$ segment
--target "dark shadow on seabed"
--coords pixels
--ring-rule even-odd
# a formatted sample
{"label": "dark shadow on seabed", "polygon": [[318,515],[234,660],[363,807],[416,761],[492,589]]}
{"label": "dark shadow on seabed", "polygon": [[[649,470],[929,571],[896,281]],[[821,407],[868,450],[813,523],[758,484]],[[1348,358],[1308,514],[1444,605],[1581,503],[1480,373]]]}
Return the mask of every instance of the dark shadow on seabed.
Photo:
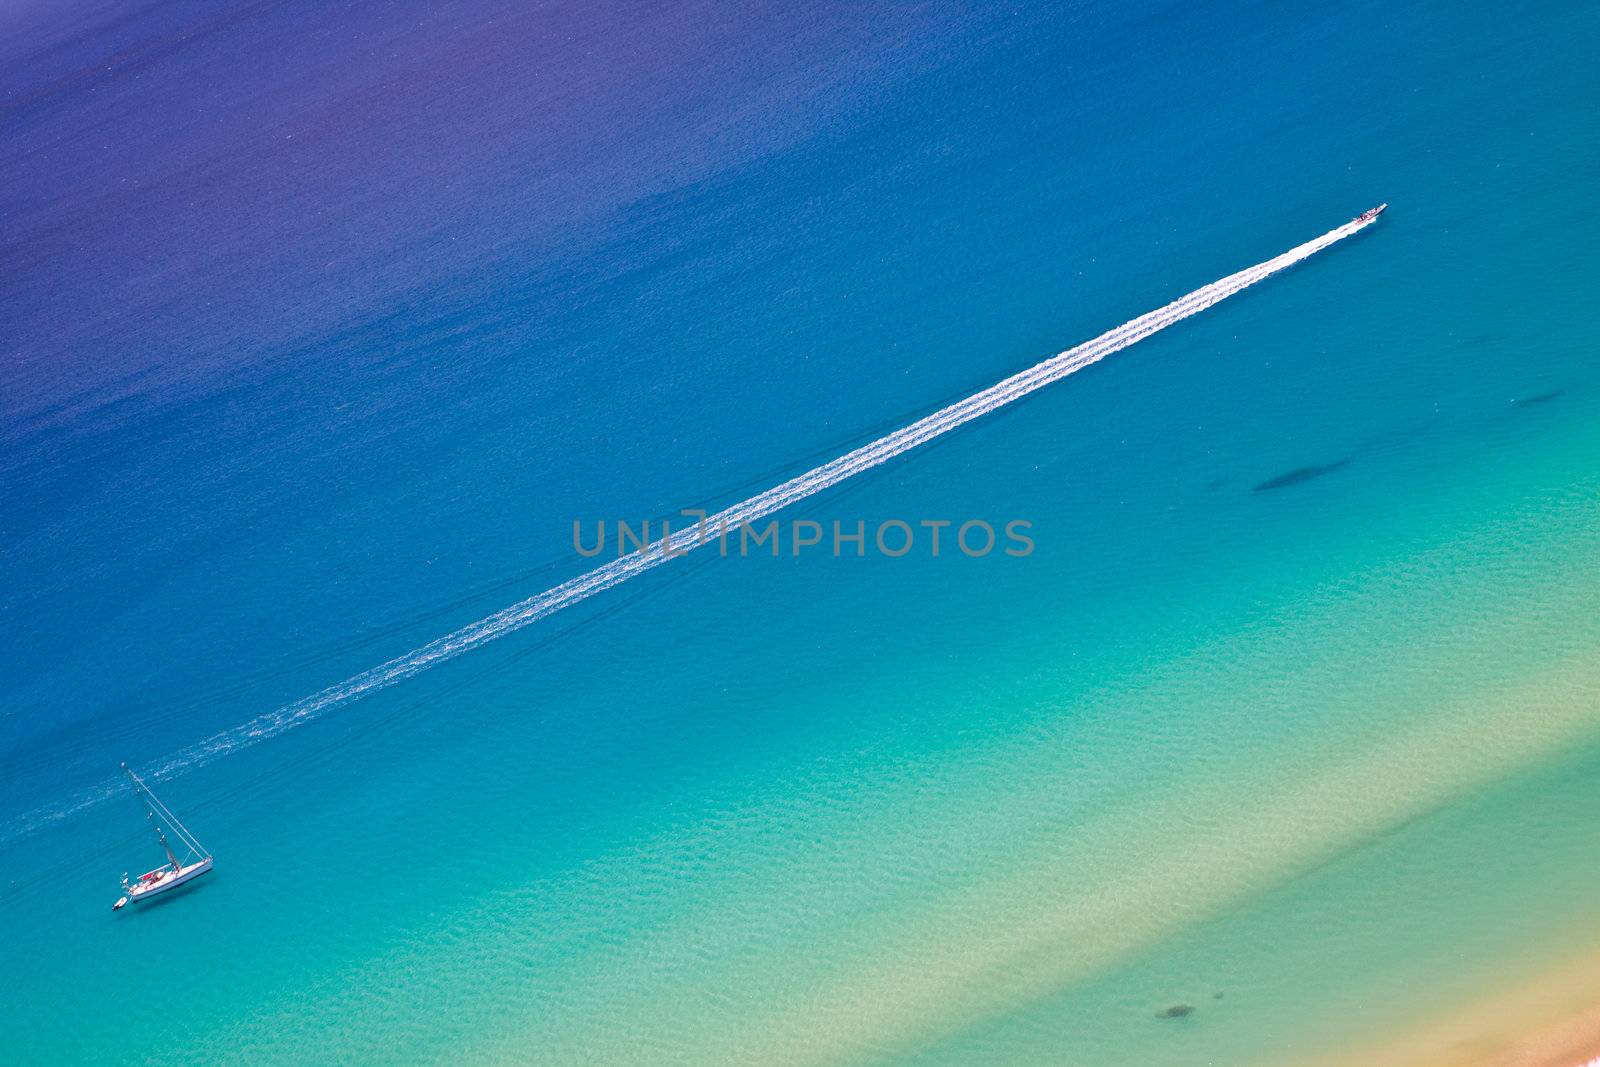
{"label": "dark shadow on seabed", "polygon": [[1257,484],[1253,491],[1260,492],[1285,488],[1315,479],[1339,470],[1353,461],[1354,456],[1348,456],[1328,464],[1308,466],[1294,469]]}
{"label": "dark shadow on seabed", "polygon": [[[1335,472],[1355,461],[1358,455],[1380,442],[1372,441],[1356,452],[1326,464],[1304,466],[1290,470],[1256,484],[1253,488],[1254,492],[1272,491],[1292,487]],[[1565,396],[1568,391],[1564,388],[1555,388],[1539,393],[1511,399],[1510,404],[1513,409],[1518,411],[1545,405]],[[1388,444],[1392,445],[1397,440],[1404,440],[1427,433],[1429,428],[1422,426],[1390,436]],[[1220,488],[1225,482],[1221,479],[1215,479],[1206,487],[1213,490]]]}
{"label": "dark shadow on seabed", "polygon": [[1546,403],[1554,400],[1565,394],[1561,388],[1534,395],[1522,398],[1515,398],[1511,402],[1515,407],[1526,407]]}

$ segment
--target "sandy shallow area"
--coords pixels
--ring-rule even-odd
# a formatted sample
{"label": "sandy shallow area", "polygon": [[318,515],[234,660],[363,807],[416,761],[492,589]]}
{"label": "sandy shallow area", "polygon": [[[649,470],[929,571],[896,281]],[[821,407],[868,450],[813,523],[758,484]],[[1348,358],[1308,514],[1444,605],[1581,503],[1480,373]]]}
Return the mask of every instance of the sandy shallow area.
{"label": "sandy shallow area", "polygon": [[1316,1061],[1317,1067],[1356,1063],[1371,1067],[1585,1067],[1600,1062],[1600,944],[1591,944],[1559,965],[1540,973],[1508,975],[1507,985],[1495,993],[1425,1020],[1406,1033],[1378,1036],[1370,1045]]}

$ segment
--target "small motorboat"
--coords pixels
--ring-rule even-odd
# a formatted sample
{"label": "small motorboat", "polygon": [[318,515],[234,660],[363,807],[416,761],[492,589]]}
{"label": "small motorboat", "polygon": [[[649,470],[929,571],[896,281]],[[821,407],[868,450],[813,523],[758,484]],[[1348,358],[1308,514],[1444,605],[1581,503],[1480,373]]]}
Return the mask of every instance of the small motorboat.
{"label": "small motorboat", "polygon": [[1362,213],[1353,221],[1364,222],[1370,222],[1374,220],[1386,210],[1388,206],[1386,202],[1378,205]]}
{"label": "small motorboat", "polygon": [[[122,877],[123,895],[113,904],[113,910],[118,910],[130,903],[141,901],[175,888],[211,870],[214,858],[142,781],[124,763],[122,767],[145,804],[149,821],[167,858],[167,863],[131,881],[126,873]],[[172,849],[162,825],[163,822],[188,853],[181,859]]]}

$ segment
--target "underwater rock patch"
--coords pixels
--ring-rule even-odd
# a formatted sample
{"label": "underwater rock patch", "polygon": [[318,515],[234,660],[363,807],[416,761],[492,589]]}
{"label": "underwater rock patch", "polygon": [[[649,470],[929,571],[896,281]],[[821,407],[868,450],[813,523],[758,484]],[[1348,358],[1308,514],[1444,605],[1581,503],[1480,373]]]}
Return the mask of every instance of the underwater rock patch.
{"label": "underwater rock patch", "polygon": [[1294,469],[1257,484],[1253,489],[1257,492],[1275,490],[1299,484],[1320,477],[1338,470],[1349,464],[1353,457],[1347,457],[1329,464],[1308,466]]}

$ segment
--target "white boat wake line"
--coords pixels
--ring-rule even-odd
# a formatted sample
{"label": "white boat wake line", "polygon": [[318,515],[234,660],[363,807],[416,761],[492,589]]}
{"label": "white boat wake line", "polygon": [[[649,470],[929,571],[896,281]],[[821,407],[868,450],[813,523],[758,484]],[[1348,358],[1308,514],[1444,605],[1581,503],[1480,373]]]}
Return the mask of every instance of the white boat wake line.
{"label": "white boat wake line", "polygon": [[[935,439],[1099,361],[1357,233],[1377,219],[1373,211],[1264,262],[1222,278],[872,442],[709,517],[702,528],[692,527],[672,532],[669,539],[607,563],[328,688],[180,750],[147,771],[147,777],[160,780],[278,735],[333,708],[390,686],[577,603],[705,544],[717,543],[713,532],[758,520]],[[9,826],[0,841],[10,840],[96,803],[121,790],[115,778],[56,809],[36,811]]]}

